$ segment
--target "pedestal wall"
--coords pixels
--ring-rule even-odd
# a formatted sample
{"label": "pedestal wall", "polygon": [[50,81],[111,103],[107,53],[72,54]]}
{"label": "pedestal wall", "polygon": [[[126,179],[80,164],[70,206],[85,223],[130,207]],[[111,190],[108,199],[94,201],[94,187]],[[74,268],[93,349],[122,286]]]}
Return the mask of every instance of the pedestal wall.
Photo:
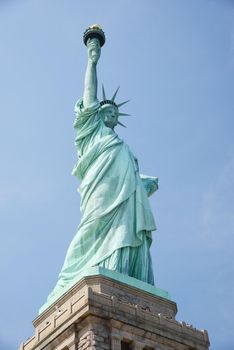
{"label": "pedestal wall", "polygon": [[109,349],[116,350],[131,349],[184,350],[206,350],[210,347],[207,331],[201,331],[183,322],[178,322],[175,318],[177,310],[176,304],[172,301],[152,294],[132,286],[127,285],[102,275],[84,277],[52,305],[36,318],[33,323],[35,328],[35,335],[20,346],[20,350],[74,350]]}

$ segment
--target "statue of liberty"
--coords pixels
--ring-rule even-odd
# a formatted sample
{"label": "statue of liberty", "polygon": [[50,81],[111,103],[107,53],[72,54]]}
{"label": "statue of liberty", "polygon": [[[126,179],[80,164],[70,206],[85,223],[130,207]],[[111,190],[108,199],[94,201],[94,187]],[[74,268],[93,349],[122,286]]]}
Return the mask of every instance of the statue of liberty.
{"label": "statue of liberty", "polygon": [[123,140],[119,138],[115,130],[118,124],[123,125],[119,120],[119,116],[127,114],[119,113],[119,108],[128,101],[117,104],[116,100],[117,90],[111,99],[107,98],[103,87],[103,99],[100,103],[97,97],[97,89],[98,85],[96,68],[101,54],[101,48],[105,40],[104,33],[98,25],[92,25],[86,32],[85,41],[88,53],[88,62],[85,76],[83,97],[75,105],[76,118],[74,124],[77,134],[75,142],[78,153],[78,161],[72,173],[81,181],[79,191],[81,199],[80,206],[82,217],[77,232],[68,249],[63,266],[59,275],[57,284],[48,298],[48,303],[51,298],[61,295],[64,288],[72,284],[78,274],[89,267],[98,266],[124,274],[154,285],[154,280],[150,253],[151,237],[151,232],[156,229],[148,198],[157,188],[157,178],[140,175],[137,160]]}

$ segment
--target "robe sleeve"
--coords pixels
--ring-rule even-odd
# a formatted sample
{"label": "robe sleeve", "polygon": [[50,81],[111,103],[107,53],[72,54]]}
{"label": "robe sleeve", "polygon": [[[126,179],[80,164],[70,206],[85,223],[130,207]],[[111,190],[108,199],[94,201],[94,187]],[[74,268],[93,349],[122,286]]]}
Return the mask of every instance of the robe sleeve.
{"label": "robe sleeve", "polygon": [[81,97],[76,103],[74,109],[76,116],[74,123],[74,128],[77,128],[82,124],[86,123],[88,119],[92,118],[91,117],[96,115],[100,106],[100,104],[98,100],[94,101],[89,107],[85,108],[84,109],[83,100]]}

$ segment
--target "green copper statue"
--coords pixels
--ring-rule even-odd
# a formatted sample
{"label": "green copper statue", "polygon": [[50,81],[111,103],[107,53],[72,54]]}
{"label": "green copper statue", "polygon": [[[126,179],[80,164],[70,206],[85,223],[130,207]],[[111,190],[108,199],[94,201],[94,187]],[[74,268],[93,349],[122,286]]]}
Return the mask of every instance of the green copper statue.
{"label": "green copper statue", "polygon": [[103,87],[103,101],[99,102],[97,98],[97,74],[96,69],[101,53],[101,47],[105,41],[104,34],[99,26],[93,25],[85,33],[84,39],[88,52],[88,62],[85,77],[83,98],[78,101],[75,106],[76,118],[74,124],[77,134],[75,142],[78,152],[78,161],[72,172],[81,182],[79,190],[81,198],[80,206],[82,217],[78,230],[69,247],[63,266],[59,275],[57,284],[48,298],[48,302],[56,297],[61,295],[68,285],[72,286],[78,274],[82,271],[93,266],[99,266],[125,274],[153,285],[154,281],[150,253],[149,249],[151,244],[151,231],[156,229],[148,198],[157,188],[157,178],[140,175],[137,161],[127,145],[117,135],[115,128],[118,124],[122,125],[117,118],[125,113],[119,113],[119,107],[128,101],[119,104],[115,102],[117,91],[111,99],[107,99]]}

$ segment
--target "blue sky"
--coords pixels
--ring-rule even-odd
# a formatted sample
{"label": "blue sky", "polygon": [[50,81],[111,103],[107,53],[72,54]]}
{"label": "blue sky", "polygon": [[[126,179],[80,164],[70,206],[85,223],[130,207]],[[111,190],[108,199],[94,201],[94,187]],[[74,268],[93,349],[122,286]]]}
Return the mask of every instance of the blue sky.
{"label": "blue sky", "polygon": [[74,103],[82,94],[86,57],[86,49],[82,42],[83,30],[92,23],[101,23],[106,34],[107,42],[103,49],[98,69],[99,87],[104,82],[109,97],[120,84],[119,100],[132,99],[122,110],[133,115],[124,119],[127,129],[119,128],[118,132],[138,158],[142,173],[158,176],[160,188],[151,201],[158,228],[154,235],[152,251],[156,283],[158,287],[169,291],[178,308],[177,319],[185,321],[200,329],[208,329],[212,349],[232,350],[234,341],[233,320],[234,271],[233,254],[234,214],[234,123],[233,119],[234,105],[234,2],[230,0],[121,0],[117,1],[33,0],[0,0],[0,101],[1,123],[0,222],[1,234],[0,257],[1,289],[0,350],[12,350],[33,334],[32,321],[54,285],[68,246],[80,221],[78,183],[70,173],[77,159],[74,145],[73,112]]}

